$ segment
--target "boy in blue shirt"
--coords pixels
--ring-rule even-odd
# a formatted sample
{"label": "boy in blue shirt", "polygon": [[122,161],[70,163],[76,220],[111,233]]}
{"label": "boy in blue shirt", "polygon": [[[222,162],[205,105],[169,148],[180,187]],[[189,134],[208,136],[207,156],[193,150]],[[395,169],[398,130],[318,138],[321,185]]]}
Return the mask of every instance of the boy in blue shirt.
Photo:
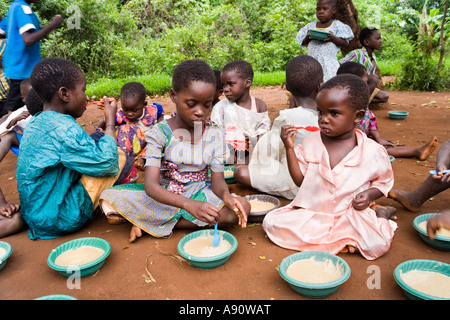
{"label": "boy in blue shirt", "polygon": [[50,24],[41,29],[39,19],[30,7],[30,3],[36,3],[40,0],[16,0],[11,3],[6,16],[0,23],[0,35],[6,35],[7,41],[5,51],[3,55],[3,69],[5,77],[10,79],[10,90],[3,106],[0,112],[0,117],[23,106],[23,103],[20,94],[20,82],[24,79],[29,78],[33,68],[41,59],[41,50],[40,41],[47,35],[61,25],[63,18],[59,15],[55,15]]}

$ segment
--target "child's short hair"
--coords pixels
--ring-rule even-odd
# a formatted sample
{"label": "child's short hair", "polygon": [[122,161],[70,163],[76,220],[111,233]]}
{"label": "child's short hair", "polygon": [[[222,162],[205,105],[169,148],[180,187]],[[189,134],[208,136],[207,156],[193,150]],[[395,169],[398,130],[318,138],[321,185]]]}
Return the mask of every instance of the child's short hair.
{"label": "child's short hair", "polygon": [[320,63],[313,57],[305,55],[301,55],[291,59],[286,66],[286,89],[295,96],[308,97],[323,83],[323,69]]}
{"label": "child's short hair", "polygon": [[20,84],[20,91],[23,96],[24,91],[28,85],[32,85],[31,84],[30,78],[25,78],[27,79],[22,80]]}
{"label": "child's short hair", "polygon": [[365,109],[368,105],[370,96],[368,87],[365,81],[364,81],[359,77],[355,75],[351,74],[343,74],[335,76],[326,82],[320,87],[319,92],[324,90],[337,88],[342,89],[347,91],[349,105],[355,110]]}
{"label": "child's short hair", "polygon": [[222,70],[222,72],[233,71],[234,71],[243,79],[249,79],[253,81],[254,73],[253,69],[250,63],[244,60],[236,60],[230,62],[226,64]]}
{"label": "child's short hair", "polygon": [[143,84],[138,82],[128,82],[123,85],[121,89],[120,96],[121,94],[121,99],[128,98],[135,98],[139,100],[140,101],[145,101],[146,97],[146,90]]}
{"label": "child's short hair", "polygon": [[70,61],[63,59],[51,57],[52,58],[44,58],[37,63],[33,69],[30,77],[32,86],[36,91],[44,102],[49,102],[52,98],[55,92],[57,92],[61,87],[65,87],[74,90],[84,74],[80,67],[76,64]]}
{"label": "child's short hair", "polygon": [[338,76],[340,74],[353,74],[362,78],[367,71],[367,70],[363,65],[357,62],[349,61],[351,62],[346,62],[342,64],[339,68],[337,72]]}
{"label": "child's short hair", "polygon": [[195,59],[190,60],[186,60],[177,65],[174,70],[172,76],[172,89],[176,92],[186,89],[193,81],[199,81],[207,83],[211,83],[216,88],[216,81],[214,73],[210,66],[205,62],[201,60]]}
{"label": "child's short hair", "polygon": [[362,29],[359,34],[359,41],[362,46],[364,46],[364,41],[369,38],[371,37],[374,32],[378,31],[378,29],[374,27],[366,27]]}
{"label": "child's short hair", "polygon": [[216,82],[216,91],[223,90],[223,85],[221,81],[220,74],[221,76],[221,71],[216,69],[213,70],[215,76]]}
{"label": "child's short hair", "polygon": [[37,113],[43,111],[43,101],[34,89],[35,88],[31,88],[25,100],[25,104],[27,109],[29,113],[33,116]]}

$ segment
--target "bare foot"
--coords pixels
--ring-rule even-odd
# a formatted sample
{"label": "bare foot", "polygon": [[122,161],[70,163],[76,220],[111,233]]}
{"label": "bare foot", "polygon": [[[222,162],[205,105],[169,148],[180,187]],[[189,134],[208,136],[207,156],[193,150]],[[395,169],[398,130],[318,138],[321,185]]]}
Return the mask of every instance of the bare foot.
{"label": "bare foot", "polygon": [[138,238],[142,236],[142,230],[138,227],[133,225],[131,229],[130,234],[129,242],[133,242]]}
{"label": "bare foot", "polygon": [[341,251],[341,253],[353,253],[357,252],[357,248],[353,246],[348,245],[344,247]]}
{"label": "bare foot", "polygon": [[395,216],[396,208],[391,206],[384,206],[378,205],[374,205],[370,208],[376,212],[377,217],[382,218],[384,218],[388,220],[390,219],[395,220],[397,220],[397,217]]}
{"label": "bare foot", "polygon": [[409,199],[409,193],[406,192],[401,190],[393,189],[389,192],[388,197],[398,202],[404,207],[408,210],[413,212],[417,212],[420,210],[421,204],[416,203],[415,204],[413,200]]}
{"label": "bare foot", "polygon": [[419,160],[423,161],[427,159],[435,149],[437,147],[438,141],[437,137],[435,137],[426,144],[420,148],[419,147],[420,153]]}
{"label": "bare foot", "polygon": [[122,217],[119,213],[115,212],[110,212],[105,216],[107,216],[108,222],[109,224],[114,225],[122,224],[122,223],[126,222],[126,219]]}

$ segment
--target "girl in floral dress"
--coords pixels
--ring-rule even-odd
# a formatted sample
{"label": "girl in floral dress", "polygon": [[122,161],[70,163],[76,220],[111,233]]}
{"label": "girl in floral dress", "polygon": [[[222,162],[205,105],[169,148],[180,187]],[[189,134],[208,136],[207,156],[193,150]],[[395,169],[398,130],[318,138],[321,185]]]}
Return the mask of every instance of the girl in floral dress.
{"label": "girl in floral dress", "polygon": [[[250,205],[246,199],[232,196],[225,181],[223,173],[226,159],[229,154],[225,142],[223,129],[217,127],[207,120],[212,107],[215,90],[215,79],[213,71],[205,62],[198,60],[187,60],[178,65],[174,71],[170,96],[176,107],[176,116],[159,123],[146,133],[147,149],[144,184],[116,186],[103,192],[100,199],[102,209],[108,218],[120,216],[132,223],[129,241],[133,242],[145,232],[156,237],[170,236],[174,227],[205,227],[216,223],[225,224],[239,224],[245,228]],[[211,169],[211,181],[208,181],[208,169]]]}

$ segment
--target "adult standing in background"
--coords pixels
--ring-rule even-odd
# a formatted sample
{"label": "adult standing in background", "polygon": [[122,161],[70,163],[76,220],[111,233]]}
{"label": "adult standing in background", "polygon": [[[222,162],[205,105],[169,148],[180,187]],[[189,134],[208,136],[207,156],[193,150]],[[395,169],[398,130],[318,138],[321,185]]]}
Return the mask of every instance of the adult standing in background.
{"label": "adult standing in background", "polygon": [[5,102],[0,111],[0,117],[23,106],[23,102],[20,93],[20,84],[22,80],[30,77],[31,72],[34,67],[41,59],[41,44],[40,42],[43,38],[62,24],[62,16],[56,15],[48,25],[41,29],[39,19],[30,6],[31,3],[36,3],[40,0],[14,0],[9,7],[6,17],[0,23],[0,34],[6,35],[6,47],[3,56],[3,70],[6,78],[10,79],[10,89]]}

